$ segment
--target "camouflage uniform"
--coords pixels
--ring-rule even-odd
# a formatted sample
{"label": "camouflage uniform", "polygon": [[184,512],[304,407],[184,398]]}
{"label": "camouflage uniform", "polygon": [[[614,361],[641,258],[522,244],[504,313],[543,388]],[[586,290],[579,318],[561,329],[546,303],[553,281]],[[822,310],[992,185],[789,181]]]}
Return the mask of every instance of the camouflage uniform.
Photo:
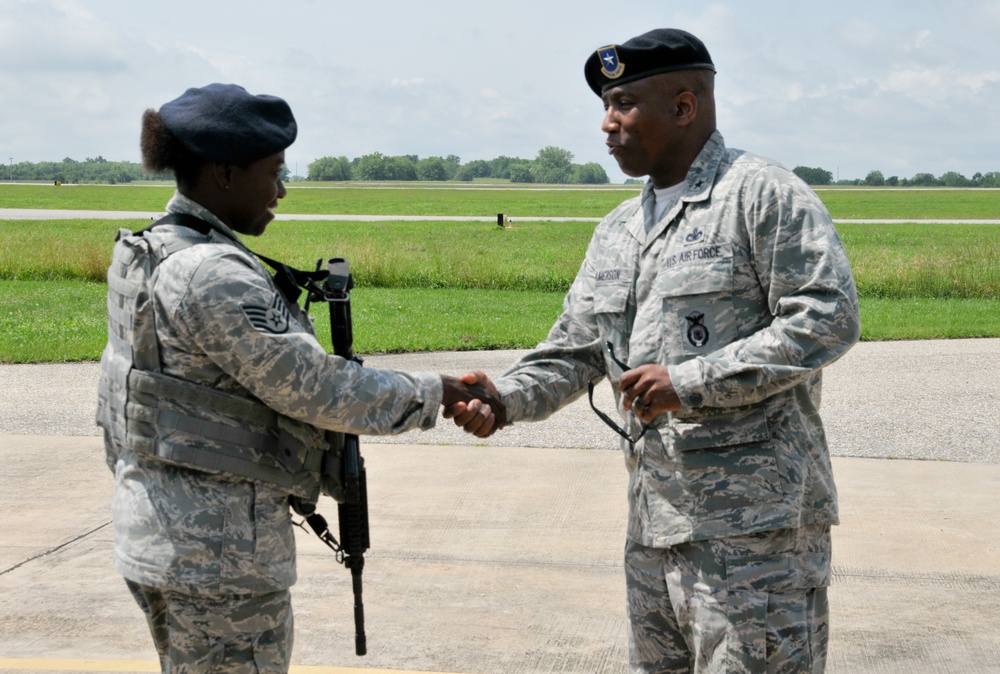
{"label": "camouflage uniform", "polygon": [[[176,671],[194,671],[222,657],[228,664],[279,670],[287,669],[292,639],[289,588],[295,581],[295,547],[287,493],[264,484],[228,479],[144,458],[115,446],[104,428],[109,462],[116,475],[113,508],[116,564],[146,614],[162,660]],[[369,369],[328,354],[315,338],[308,317],[283,301],[269,274],[229,229],[210,212],[178,193],[167,206],[168,212],[194,215],[217,227],[200,243],[173,253],[160,264],[152,290],[162,374],[264,402],[275,411],[323,429],[360,434],[387,434],[434,426],[443,395],[440,375],[429,373],[409,374]],[[153,229],[154,237],[192,236],[191,229],[166,224]]]}
{"label": "camouflage uniform", "polygon": [[[644,603],[681,602],[680,596],[646,598],[632,562],[639,557],[692,551],[691,569],[715,565],[713,593],[728,582],[732,597],[738,594],[733,576],[756,575],[748,586],[765,591],[824,589],[829,576],[828,526],[837,523],[837,502],[827,445],[818,413],[822,368],[844,354],[858,340],[860,325],[856,292],[848,261],[827,211],[813,192],[795,176],[770,160],[725,147],[721,134],[714,132],[690,167],[680,198],[645,232],[652,185],[614,210],[598,225],[581,268],[565,299],[563,312],[546,339],[496,381],[510,421],[543,419],[585,392],[588,382],[608,377],[631,438],[640,435],[642,424],[621,408],[620,370],[603,348],[610,341],[618,358],[632,367],[648,363],[665,364],[684,408],[658,417],[638,442],[621,441],[629,474],[629,552],[630,660],[633,671],[669,671],[645,656],[662,625],[643,622]],[[810,540],[785,548],[768,540],[762,553],[734,542],[735,556],[719,566],[719,548],[705,552],[701,543],[765,532],[784,541],[790,529]],[[683,622],[675,639],[685,643],[684,672],[696,653],[722,641],[722,634]],[[745,571],[732,566],[747,558],[753,560]],[[684,575],[677,587],[692,586],[695,580]]]}

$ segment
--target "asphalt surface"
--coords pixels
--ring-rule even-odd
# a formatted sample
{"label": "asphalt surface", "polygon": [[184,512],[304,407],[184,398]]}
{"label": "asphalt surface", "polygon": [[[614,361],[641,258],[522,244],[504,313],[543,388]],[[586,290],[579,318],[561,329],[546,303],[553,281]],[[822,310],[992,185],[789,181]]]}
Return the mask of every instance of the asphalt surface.
{"label": "asphalt surface", "polygon": [[[822,412],[832,452],[834,456],[1000,463],[1000,339],[863,342],[825,371]],[[97,436],[93,420],[98,372],[97,363],[0,366],[0,434]],[[368,443],[394,443],[604,449],[616,446],[616,436],[596,418],[584,396],[543,423],[517,424],[486,440],[471,438],[446,422],[427,432],[416,431],[389,438],[365,438]],[[428,371],[456,374],[476,369],[497,377],[524,351],[474,351],[365,356],[365,366],[399,370]],[[595,391],[595,404],[610,413],[614,410],[609,384],[601,383]]]}
{"label": "asphalt surface", "polygon": [[[624,672],[623,540],[626,475],[613,437],[581,399],[543,423],[517,425],[483,442],[441,424],[438,429],[386,439],[363,438],[369,475],[373,546],[364,569],[368,656],[354,656],[349,576],[314,537],[298,531],[299,581],[293,591],[297,619],[293,673],[323,673],[428,671],[453,673]],[[825,372],[823,409],[840,493],[842,524],[834,529],[831,650],[827,671],[839,674],[902,672],[909,674],[1000,672],[1000,523],[997,494],[1000,489],[1000,339],[861,344]],[[0,366],[0,671],[156,671],[155,657],[144,622],[112,564],[109,507],[112,485],[92,419],[98,368],[95,363]],[[366,366],[457,373],[474,368],[498,375],[518,352],[470,352],[367,357]],[[598,389],[598,404],[612,408],[606,384]]]}

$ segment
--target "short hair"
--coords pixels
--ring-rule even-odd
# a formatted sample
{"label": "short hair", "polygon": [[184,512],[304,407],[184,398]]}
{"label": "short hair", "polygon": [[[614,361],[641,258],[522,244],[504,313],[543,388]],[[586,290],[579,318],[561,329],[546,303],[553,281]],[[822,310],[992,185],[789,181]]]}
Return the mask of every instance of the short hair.
{"label": "short hair", "polygon": [[143,114],[141,127],[140,144],[143,168],[148,172],[154,174],[173,174],[178,184],[191,188],[196,188],[201,170],[210,161],[186,149],[177,138],[166,126],[156,110],[148,109]]}
{"label": "short hair", "polygon": [[714,129],[716,122],[716,108],[714,92],[715,72],[707,69],[692,69],[661,74],[655,76],[658,80],[657,85],[666,96],[673,97],[684,92],[690,92],[697,98],[699,106],[699,118]]}
{"label": "short hair", "polygon": [[705,69],[692,69],[673,73],[674,78],[674,95],[683,91],[689,91],[700,99],[714,99],[714,88],[715,72]]}

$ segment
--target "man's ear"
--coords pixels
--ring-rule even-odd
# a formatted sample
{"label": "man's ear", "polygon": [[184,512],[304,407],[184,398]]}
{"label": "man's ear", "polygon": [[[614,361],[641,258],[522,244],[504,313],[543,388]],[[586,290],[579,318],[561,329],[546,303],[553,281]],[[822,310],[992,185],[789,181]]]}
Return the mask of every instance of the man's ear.
{"label": "man's ear", "polygon": [[694,93],[687,91],[683,91],[676,96],[675,101],[675,114],[678,126],[685,126],[689,125],[697,118],[698,106],[698,100]]}

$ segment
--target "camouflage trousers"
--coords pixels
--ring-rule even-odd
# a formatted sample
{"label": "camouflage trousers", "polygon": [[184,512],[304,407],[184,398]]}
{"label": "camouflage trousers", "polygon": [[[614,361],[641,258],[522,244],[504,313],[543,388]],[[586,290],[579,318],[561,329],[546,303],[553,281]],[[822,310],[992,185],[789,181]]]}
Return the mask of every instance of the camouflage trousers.
{"label": "camouflage trousers", "polygon": [[258,672],[288,672],[293,640],[293,620],[290,594],[287,590],[263,595],[199,596],[161,590],[127,581],[127,585],[146,616],[160,660],[163,674],[192,674],[204,672],[223,674],[250,674]]}
{"label": "camouflage trousers", "polygon": [[829,525],[770,531],[734,537],[685,543],[667,549],[649,548],[630,541],[626,544],[625,561],[628,625],[628,661],[630,674],[646,673],[741,674],[823,673],[825,666],[829,630],[827,593],[830,577],[831,542]]}

